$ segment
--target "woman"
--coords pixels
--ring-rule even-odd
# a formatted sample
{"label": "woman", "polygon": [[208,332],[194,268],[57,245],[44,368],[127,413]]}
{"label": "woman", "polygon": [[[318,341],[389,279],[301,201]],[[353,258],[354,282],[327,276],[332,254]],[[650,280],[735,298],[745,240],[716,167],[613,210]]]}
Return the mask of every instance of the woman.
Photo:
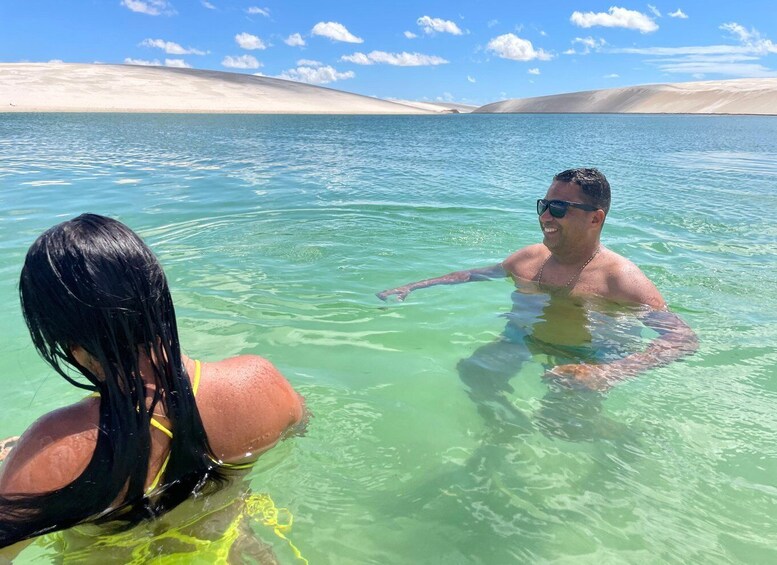
{"label": "woman", "polygon": [[20,295],[24,317],[37,351],[64,379],[93,393],[79,402],[44,415],[22,435],[0,469],[0,547],[86,522],[121,529],[164,513],[196,493],[223,485],[231,470],[247,466],[303,419],[303,402],[269,361],[257,356],[241,356],[214,363],[200,363],[181,354],[173,305],[164,272],[153,253],[133,231],[114,219],[86,214],[53,227],[40,236],[29,249],[20,278]]}

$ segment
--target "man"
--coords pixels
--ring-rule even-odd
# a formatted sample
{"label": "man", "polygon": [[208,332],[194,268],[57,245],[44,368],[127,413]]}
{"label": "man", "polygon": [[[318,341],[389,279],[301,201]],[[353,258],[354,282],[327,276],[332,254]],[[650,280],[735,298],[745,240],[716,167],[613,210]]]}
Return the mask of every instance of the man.
{"label": "man", "polygon": [[[601,232],[610,207],[610,186],[603,174],[596,169],[581,168],[564,171],[555,175],[545,197],[536,203],[544,242],[522,248],[500,263],[484,268],[456,271],[443,276],[411,283],[377,293],[381,300],[393,295],[402,301],[411,291],[439,284],[454,284],[510,276],[523,294],[536,294],[537,289],[548,291],[549,300],[542,306],[543,312],[532,317],[531,329],[520,334],[524,349],[532,353],[565,352],[554,357],[574,362],[557,364],[549,368],[545,376],[580,383],[592,389],[604,390],[615,382],[653,367],[665,364],[695,351],[698,343],[694,332],[680,319],[667,311],[665,301],[655,286],[632,262],[600,244]],[[565,300],[574,298],[597,297],[619,304],[642,305],[637,314],[643,323],[660,334],[644,351],[629,353],[615,360],[610,354],[600,357],[576,353],[581,345],[590,345],[595,341],[590,331],[590,316],[578,316]],[[486,346],[458,367],[463,379],[472,389],[485,386],[478,378],[465,373],[467,362],[475,358],[476,364],[501,375],[502,385],[495,384],[493,375],[490,390],[507,390],[506,381],[515,371],[515,357],[511,361],[504,351],[506,345],[517,343],[506,334],[500,342]],[[500,359],[492,363],[477,361],[477,358]],[[500,363],[506,367],[496,369],[492,365]]]}

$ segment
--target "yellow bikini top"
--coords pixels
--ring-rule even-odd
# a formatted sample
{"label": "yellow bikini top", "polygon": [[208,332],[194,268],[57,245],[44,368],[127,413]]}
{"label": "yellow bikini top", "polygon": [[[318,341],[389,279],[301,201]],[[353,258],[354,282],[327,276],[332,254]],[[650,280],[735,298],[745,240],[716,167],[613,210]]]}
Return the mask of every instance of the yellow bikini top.
{"label": "yellow bikini top", "polygon": [[[154,479],[146,491],[147,495],[151,493],[158,485],[165,471],[170,458],[169,452]],[[254,462],[233,464],[220,461],[210,458],[218,465],[233,470],[241,470],[251,468]],[[192,387],[193,395],[196,397],[200,381],[201,373],[201,364],[199,360],[195,360],[195,372],[192,381]],[[153,417],[149,420],[151,425],[161,431],[171,439],[173,438],[173,434],[171,430],[165,426]]]}
{"label": "yellow bikini top", "polygon": [[[146,496],[157,488],[163,476],[170,459],[169,451],[153,481],[146,490]],[[194,360],[195,370],[192,382],[192,393],[196,397],[201,377],[201,362],[198,360]],[[250,468],[253,464],[253,462],[234,464],[227,463],[213,459],[213,462],[223,467],[233,470],[241,470]],[[159,430],[171,439],[173,438],[173,432],[167,427],[152,416],[150,419],[150,425]],[[99,398],[99,393],[95,392],[89,396]]]}
{"label": "yellow bikini top", "polygon": [[[156,489],[165,471],[170,458],[170,452],[168,452],[157,474],[152,482],[146,490],[147,495]],[[195,372],[192,381],[192,391],[195,398],[197,393],[201,375],[201,364],[199,360],[195,360]],[[161,431],[172,440],[173,436],[172,431],[152,416],[150,419],[150,425]]]}

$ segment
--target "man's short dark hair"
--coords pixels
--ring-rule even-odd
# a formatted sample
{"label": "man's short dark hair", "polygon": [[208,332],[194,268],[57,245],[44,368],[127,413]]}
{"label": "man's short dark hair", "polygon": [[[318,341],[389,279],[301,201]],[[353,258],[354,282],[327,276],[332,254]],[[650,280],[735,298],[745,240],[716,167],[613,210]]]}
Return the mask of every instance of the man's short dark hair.
{"label": "man's short dark hair", "polygon": [[563,171],[557,174],[553,177],[553,181],[569,182],[578,184],[581,188],[588,201],[587,203],[602,209],[607,214],[609,210],[611,198],[609,183],[603,174],[598,170],[594,168],[577,168]]}

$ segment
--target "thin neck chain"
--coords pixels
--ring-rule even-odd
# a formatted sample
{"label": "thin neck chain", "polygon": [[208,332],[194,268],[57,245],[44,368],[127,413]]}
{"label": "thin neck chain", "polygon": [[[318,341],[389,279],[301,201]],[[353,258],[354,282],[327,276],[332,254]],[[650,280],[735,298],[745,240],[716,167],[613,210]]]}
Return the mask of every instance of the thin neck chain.
{"label": "thin neck chain", "polygon": [[[579,278],[583,271],[593,260],[599,253],[601,251],[601,247],[598,247],[596,251],[592,255],[582,266],[578,272],[572,276],[566,284],[565,287],[571,287],[570,285]],[[551,253],[545,260],[541,266],[538,277],[537,282],[538,285],[541,284],[542,280],[543,273],[545,266],[549,260],[552,256]]]}

